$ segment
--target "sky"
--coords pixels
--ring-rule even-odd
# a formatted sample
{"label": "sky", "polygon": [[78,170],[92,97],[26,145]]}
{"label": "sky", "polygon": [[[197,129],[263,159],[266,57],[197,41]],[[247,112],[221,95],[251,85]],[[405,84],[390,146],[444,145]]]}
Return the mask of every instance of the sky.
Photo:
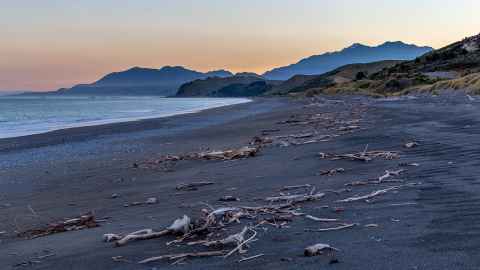
{"label": "sky", "polygon": [[0,0],[0,90],[30,90],[41,91],[69,87],[75,84],[93,82],[109,72],[125,70],[134,66],[158,68],[167,65],[180,65],[200,71],[227,69],[234,72],[249,71],[261,73],[272,68],[293,63],[308,56],[341,49],[357,42],[369,45],[377,45],[387,41],[401,41],[438,48],[480,32],[480,1],[476,0],[262,0],[86,0],[79,1],[28,0]]}

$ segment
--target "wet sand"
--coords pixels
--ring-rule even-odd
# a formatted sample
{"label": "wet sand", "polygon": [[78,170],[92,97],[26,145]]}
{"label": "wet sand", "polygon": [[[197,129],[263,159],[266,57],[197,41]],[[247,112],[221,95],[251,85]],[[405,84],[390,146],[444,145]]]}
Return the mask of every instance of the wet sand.
{"label": "wet sand", "polygon": [[[480,154],[480,104],[463,96],[451,96],[385,101],[351,97],[321,98],[312,105],[308,102],[279,99],[260,99],[251,103],[209,110],[200,113],[145,121],[66,130],[20,138],[0,140],[0,233],[0,269],[195,269],[478,269],[480,245],[480,193],[478,161]],[[139,266],[138,260],[157,255],[205,250],[199,246],[165,245],[172,237],[136,242],[117,249],[101,241],[104,233],[130,232],[145,228],[161,229],[183,214],[197,218],[205,203],[217,207],[228,205],[256,206],[265,204],[264,197],[276,195],[284,185],[314,184],[318,191],[326,191],[326,196],[319,201],[302,204],[297,211],[319,217],[339,219],[343,222],[359,224],[351,229],[326,232],[308,232],[304,230],[333,226],[298,217],[281,228],[265,225],[258,229],[258,240],[251,244],[245,257],[261,254],[265,256],[239,263],[240,257],[187,259],[184,264],[172,265],[168,260]],[[180,161],[166,172],[163,167],[139,168],[132,166],[168,154],[192,153],[207,149],[226,149],[244,146],[264,130],[277,130],[268,136],[312,132],[342,135],[323,142],[283,147],[275,145],[263,147],[256,157],[231,161]],[[61,233],[31,240],[16,237],[16,232],[77,215],[93,210],[97,218],[106,220],[97,228]],[[378,158],[368,162],[320,159],[318,153],[350,153],[363,151],[368,144],[368,150],[400,151],[400,158],[392,160]],[[338,121],[360,120],[360,129],[350,133],[337,130],[343,125],[279,123],[291,119],[307,119],[318,114],[335,116]],[[348,187],[351,191],[334,193],[354,181],[379,178],[387,170],[396,170],[400,168],[408,170],[397,178],[403,182]],[[330,256],[303,257],[303,248],[314,243],[327,243],[341,250],[336,255],[337,263],[331,264]],[[409,183],[416,183],[365,201],[341,203],[335,201],[358,195],[364,195],[376,190]],[[175,188],[178,184],[198,181],[211,181],[216,183],[193,191],[178,192]],[[159,198],[158,204],[123,207],[127,203],[143,201],[151,197]],[[330,176],[320,176],[319,171],[344,167],[345,172]],[[242,224],[229,226],[228,231],[235,232],[255,220],[242,220]],[[239,202],[218,202],[223,194],[240,198]],[[419,147],[409,149],[402,147],[408,141],[418,141]],[[403,163],[419,163],[418,167],[398,167]],[[127,261],[115,262],[113,256],[122,256]]]}

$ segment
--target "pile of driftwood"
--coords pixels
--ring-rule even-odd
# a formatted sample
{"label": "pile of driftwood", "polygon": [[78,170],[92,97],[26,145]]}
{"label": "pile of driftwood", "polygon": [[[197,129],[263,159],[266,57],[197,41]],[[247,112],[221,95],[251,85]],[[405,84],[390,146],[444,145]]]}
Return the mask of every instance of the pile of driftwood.
{"label": "pile of driftwood", "polygon": [[[210,206],[200,211],[200,217],[194,221],[186,215],[173,221],[170,225],[161,230],[144,229],[124,234],[116,234],[110,233],[103,236],[104,241],[113,242],[116,247],[124,246],[131,242],[158,238],[166,236],[176,237],[166,245],[174,244],[178,245],[183,243],[188,246],[196,245],[205,248],[205,251],[193,253],[184,253],[164,255],[147,258],[138,263],[146,263],[166,259],[175,260],[190,257],[219,256],[228,257],[235,253],[244,254],[250,243],[254,241],[257,235],[256,227],[264,225],[270,225],[278,227],[290,222],[296,217],[305,216],[305,214],[297,212],[302,203],[320,200],[324,197],[326,193],[315,192],[315,188],[309,185],[310,190],[305,193],[296,194],[282,193],[277,196],[268,197],[263,200],[269,204],[260,206],[238,206],[214,208]],[[229,225],[241,223],[241,219],[248,219],[250,225],[244,227],[238,232],[220,237]],[[337,219],[325,219],[306,215],[308,219],[323,222],[333,222]],[[282,191],[303,188],[294,186],[282,188]]]}
{"label": "pile of driftwood", "polygon": [[95,217],[92,213],[88,213],[79,217],[53,223],[49,224],[42,228],[32,229],[22,232],[17,235],[20,237],[24,237],[28,239],[32,239],[49,235],[59,233],[79,230],[97,227],[99,226],[99,222],[95,218]]}
{"label": "pile of driftwood", "polygon": [[400,157],[398,152],[392,151],[362,151],[364,152],[355,153],[343,154],[323,153],[319,153],[318,156],[322,159],[339,160],[343,159],[345,160],[360,161],[367,162],[371,161],[376,158],[382,158],[388,160],[397,159]]}
{"label": "pile of driftwood", "polygon": [[[226,258],[236,253],[244,254],[248,248],[256,239],[259,226],[271,225],[277,228],[285,226],[296,218],[303,218],[324,224],[333,224],[330,226],[304,230],[310,232],[325,232],[349,229],[361,224],[345,222],[335,218],[317,217],[301,212],[302,205],[306,203],[323,200],[326,196],[326,192],[316,192],[315,186],[310,184],[287,186],[280,189],[280,194],[264,198],[266,205],[254,206],[234,206],[215,208],[209,205],[200,211],[199,218],[194,220],[186,215],[173,221],[170,225],[160,230],[154,230],[149,228],[123,234],[110,233],[103,236],[104,242],[113,242],[116,247],[124,246],[132,242],[170,236],[171,241],[167,242],[167,245],[175,244],[177,246],[197,246],[203,250],[191,253],[181,253],[156,256],[143,259],[139,263],[143,264],[161,260],[173,260],[177,263],[191,257],[199,257],[220,256]],[[374,191],[363,195],[357,195],[334,201],[334,203],[348,203],[368,200],[385,194],[391,191],[398,190],[411,184],[392,186]],[[324,252],[334,252],[339,250],[327,244],[321,243],[305,248],[305,256],[311,256],[318,255]],[[402,171],[388,171],[377,180],[382,184],[389,177],[399,175]],[[248,220],[248,225],[242,227],[240,231],[233,231],[229,229],[231,225],[242,223],[242,220]],[[264,255],[259,254],[242,260],[258,258]],[[232,234],[225,234],[228,230]]]}
{"label": "pile of driftwood", "polygon": [[[291,115],[290,118],[284,121],[277,122],[277,124],[295,126],[310,126],[310,130],[294,134],[272,136],[268,136],[272,132],[262,132],[262,136],[254,137],[250,144],[251,145],[260,147],[273,145],[285,147],[295,145],[300,145],[330,141],[331,139],[360,130],[361,126],[359,125],[361,121],[359,115],[361,112],[346,113],[336,112],[326,112],[324,113],[318,113],[302,115]],[[333,131],[328,134],[317,132],[321,128]],[[279,129],[274,129],[274,132],[279,132]]]}
{"label": "pile of driftwood", "polygon": [[154,167],[158,165],[166,165],[167,167],[171,164],[175,162],[186,160],[230,160],[248,158],[256,156],[260,150],[259,147],[249,146],[245,146],[240,148],[235,149],[219,150],[211,150],[181,155],[166,155],[156,159],[145,162],[143,164],[139,164],[135,163],[133,167],[144,167],[149,168]]}
{"label": "pile of driftwood", "polygon": [[287,147],[293,145],[302,145],[321,142],[326,142],[339,135],[320,134],[316,132],[306,132],[308,133],[291,134],[287,135],[263,137],[261,136],[257,136],[253,138],[250,144],[254,146],[261,147],[271,145],[275,145],[283,147]]}
{"label": "pile of driftwood", "polygon": [[[277,124],[283,125],[287,124],[293,126],[301,126],[308,125],[327,128],[328,129],[336,129],[340,131],[343,129],[344,131],[356,129],[361,128],[357,125],[361,122],[359,115],[363,112],[357,113],[347,113],[343,114],[338,112],[327,112],[323,113],[316,113],[304,116],[300,115],[293,115],[288,119],[284,121],[277,122]],[[339,120],[344,119],[346,120]]]}

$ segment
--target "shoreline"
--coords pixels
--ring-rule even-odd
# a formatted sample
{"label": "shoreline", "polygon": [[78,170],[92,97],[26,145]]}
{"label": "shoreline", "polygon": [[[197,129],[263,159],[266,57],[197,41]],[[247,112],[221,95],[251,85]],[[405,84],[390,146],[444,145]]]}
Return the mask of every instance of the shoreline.
{"label": "shoreline", "polygon": [[[76,128],[90,127],[107,125],[111,124],[115,124],[132,122],[146,120],[157,119],[175,116],[202,112],[203,111],[218,108],[232,106],[252,102],[252,98],[231,98],[234,99],[238,99],[239,101],[231,104],[209,107],[210,108],[198,109],[186,110],[181,112],[173,113],[165,113],[161,115],[142,116],[136,117],[127,117],[114,119],[104,120],[84,121],[86,122],[75,124],[69,124],[62,127],[52,128],[48,129],[48,130],[31,133],[20,134],[7,137],[0,137],[0,141],[6,139],[12,139],[22,137],[26,137],[34,135],[44,134],[53,132],[58,131]],[[167,98],[166,96],[161,98]],[[114,98],[117,96],[113,96]]]}
{"label": "shoreline", "polygon": [[[190,113],[185,113],[162,117],[157,117],[121,122],[110,123],[88,126],[74,127],[55,130],[42,133],[6,138],[0,138],[0,154],[18,150],[62,144],[83,141],[95,138],[100,136],[117,135],[124,133],[135,133],[135,132],[161,129],[167,124],[185,121],[189,118],[203,118],[214,115],[223,116],[225,121],[229,120],[228,113],[234,114],[240,111],[245,112],[246,109],[256,107],[256,109],[252,109],[253,114],[263,104],[267,104],[266,109],[270,106],[275,106],[288,100],[288,98],[253,98],[246,102],[210,108]],[[199,128],[202,126],[200,122],[192,126]],[[236,118],[235,115],[231,115],[232,120]]]}

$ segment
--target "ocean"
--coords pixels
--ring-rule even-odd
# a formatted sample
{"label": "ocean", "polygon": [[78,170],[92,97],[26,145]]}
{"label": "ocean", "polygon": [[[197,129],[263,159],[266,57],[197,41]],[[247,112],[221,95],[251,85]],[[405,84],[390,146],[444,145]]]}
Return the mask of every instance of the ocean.
{"label": "ocean", "polygon": [[8,138],[43,133],[56,130],[75,127],[89,126],[171,116],[174,115],[198,112],[206,109],[249,102],[246,98],[174,98],[152,97],[83,97],[23,96],[14,97],[0,97],[0,138]]}

